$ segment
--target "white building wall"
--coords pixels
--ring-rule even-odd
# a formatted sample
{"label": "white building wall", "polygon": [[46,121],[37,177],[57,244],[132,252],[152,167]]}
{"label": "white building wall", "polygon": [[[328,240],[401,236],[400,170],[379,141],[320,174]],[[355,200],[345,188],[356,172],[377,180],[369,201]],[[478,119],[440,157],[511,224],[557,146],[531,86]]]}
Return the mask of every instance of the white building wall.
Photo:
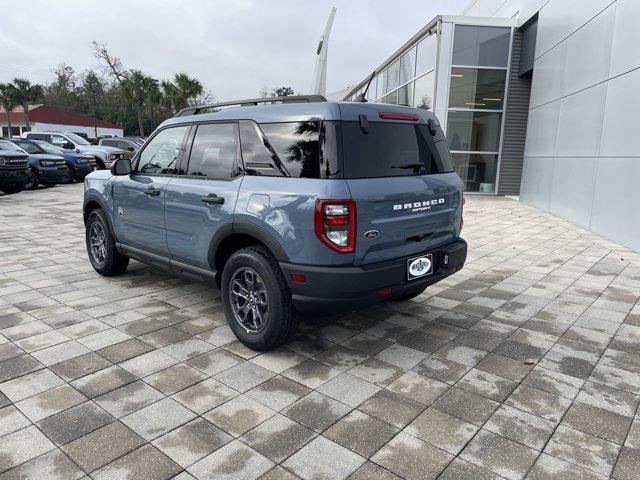
{"label": "white building wall", "polygon": [[[85,133],[90,137],[95,137],[94,127],[68,125],[44,123],[38,122],[31,122],[31,131],[53,131],[72,132],[79,133],[77,132]],[[119,128],[108,128],[98,127],[97,130],[98,135],[112,135],[122,137],[123,135],[123,129]]]}
{"label": "white building wall", "polygon": [[640,152],[640,15],[640,0],[474,0],[464,13],[470,15],[497,15],[539,7],[537,39],[521,192],[522,201],[565,218],[577,224],[640,251]]}

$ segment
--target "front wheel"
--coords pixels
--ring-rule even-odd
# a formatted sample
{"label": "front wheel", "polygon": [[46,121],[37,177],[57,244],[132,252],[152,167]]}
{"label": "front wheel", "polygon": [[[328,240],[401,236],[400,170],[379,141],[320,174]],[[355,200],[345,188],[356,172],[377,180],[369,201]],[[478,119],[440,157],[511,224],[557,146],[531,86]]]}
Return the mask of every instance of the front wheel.
{"label": "front wheel", "polygon": [[108,222],[102,209],[96,209],[90,213],[89,217],[86,223],[86,245],[90,261],[94,269],[103,276],[115,276],[124,273],[129,263],[129,258],[117,251],[114,238],[110,231]]}
{"label": "front wheel", "polygon": [[284,343],[294,335],[297,325],[297,320],[295,315],[290,292],[278,264],[266,248],[257,246],[240,249],[231,256],[224,267],[221,283],[221,294],[226,317],[230,327],[240,342],[254,350],[265,351],[272,349]]}
{"label": "front wheel", "polygon": [[38,180],[37,176],[34,171],[30,168],[29,168],[27,172],[27,182],[25,186],[25,189],[30,190],[36,190],[38,186]]}

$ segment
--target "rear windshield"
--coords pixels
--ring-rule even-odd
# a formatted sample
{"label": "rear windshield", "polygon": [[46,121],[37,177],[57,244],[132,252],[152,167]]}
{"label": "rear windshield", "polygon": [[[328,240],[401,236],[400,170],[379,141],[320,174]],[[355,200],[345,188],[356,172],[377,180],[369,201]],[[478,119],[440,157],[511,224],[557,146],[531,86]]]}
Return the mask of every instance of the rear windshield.
{"label": "rear windshield", "polygon": [[370,178],[435,174],[453,172],[453,167],[449,150],[444,136],[440,128],[436,126],[436,134],[432,136],[427,125],[423,124],[380,122],[369,122],[366,134],[359,122],[343,121],[342,126],[344,178]]}

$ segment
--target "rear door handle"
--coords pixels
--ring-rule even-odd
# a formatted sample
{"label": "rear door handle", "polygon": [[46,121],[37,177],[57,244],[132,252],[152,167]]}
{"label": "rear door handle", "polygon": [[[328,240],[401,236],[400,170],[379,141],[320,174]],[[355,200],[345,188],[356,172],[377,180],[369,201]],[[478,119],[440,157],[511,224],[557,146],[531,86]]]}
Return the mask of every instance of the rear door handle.
{"label": "rear door handle", "polygon": [[160,189],[150,188],[146,188],[148,189],[144,190],[144,194],[150,197],[156,197],[160,195],[161,191]]}
{"label": "rear door handle", "polygon": [[209,194],[209,195],[201,197],[201,201],[208,204],[217,205],[223,205],[225,200],[224,197],[220,197],[215,194]]}

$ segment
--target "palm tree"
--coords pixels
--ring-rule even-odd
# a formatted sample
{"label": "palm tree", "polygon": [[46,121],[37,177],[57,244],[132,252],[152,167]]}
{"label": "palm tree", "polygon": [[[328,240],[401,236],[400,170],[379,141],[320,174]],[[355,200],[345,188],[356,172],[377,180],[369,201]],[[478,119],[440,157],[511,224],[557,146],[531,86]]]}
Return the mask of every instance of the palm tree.
{"label": "palm tree", "polygon": [[131,70],[125,80],[122,81],[120,85],[125,98],[136,106],[137,115],[138,119],[139,135],[144,137],[143,114],[144,105],[151,97],[153,91],[158,89],[158,81],[150,76],[145,74],[139,70]]}
{"label": "palm tree", "polygon": [[0,104],[5,111],[8,127],[8,136],[11,137],[12,135],[12,130],[11,119],[10,115],[13,109],[19,104],[16,97],[15,88],[11,83],[6,84],[0,84]]}
{"label": "palm tree", "polygon": [[163,97],[164,102],[170,110],[171,114],[174,114],[176,110],[176,100],[178,95],[177,88],[171,81],[164,80],[161,82],[161,86]]}
{"label": "palm tree", "polygon": [[42,85],[36,84],[32,85],[29,80],[22,78],[14,78],[13,84],[17,102],[23,107],[25,118],[25,122],[27,130],[30,130],[29,115],[29,104],[34,101],[36,101],[42,97],[44,92]]}
{"label": "palm tree", "polygon": [[190,77],[184,73],[175,73],[173,80],[173,84],[176,90],[176,103],[175,107],[179,109],[188,106],[193,99],[203,93],[203,85],[198,79]]}

